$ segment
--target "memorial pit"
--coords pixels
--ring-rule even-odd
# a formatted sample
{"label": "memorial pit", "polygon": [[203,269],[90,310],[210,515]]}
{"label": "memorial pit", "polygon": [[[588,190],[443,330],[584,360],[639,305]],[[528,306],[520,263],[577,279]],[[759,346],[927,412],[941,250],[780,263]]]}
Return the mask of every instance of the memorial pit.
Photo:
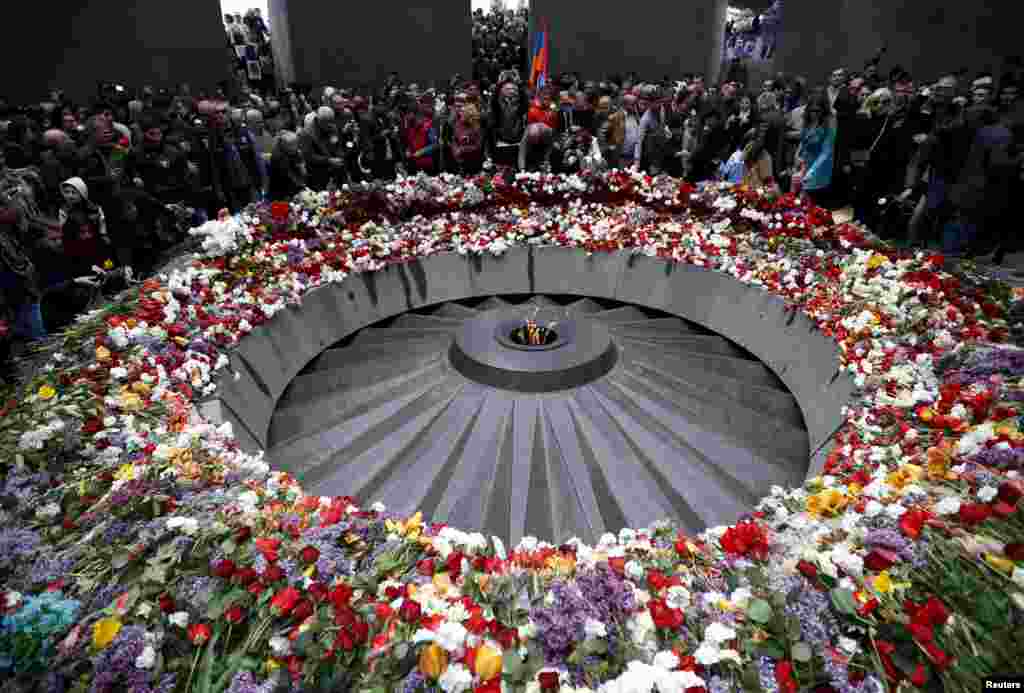
{"label": "memorial pit", "polygon": [[[1020,514],[1024,439],[1019,427],[1024,351],[1006,343],[1017,294],[947,270],[943,257],[899,250],[790,196],[770,200],[743,188],[692,188],[676,180],[612,171],[585,177],[417,178],[258,206],[197,228],[203,249],[81,319],[47,349],[32,377],[1,409],[0,673],[12,690],[117,691],[562,691],[783,691],[982,690],[984,677],[1012,673],[1023,653],[1024,527]],[[407,340],[400,330],[448,319],[436,368],[493,401],[564,401],[628,376],[639,361],[673,356],[629,342],[613,319],[551,317],[554,342],[523,347],[514,336],[531,310],[560,312],[588,300],[604,312],[631,309],[678,332],[670,342],[725,345],[774,386],[761,403],[791,396],[789,420],[805,437],[792,483],[771,485],[722,522],[687,525],[681,510],[705,511],[704,497],[640,472],[605,493],[597,480],[615,466],[569,452],[565,427],[553,432],[541,457],[581,461],[597,500],[551,496],[550,536],[485,537],[486,504],[437,503],[452,486],[420,488],[385,473],[388,457],[367,455],[357,473],[337,475],[337,495],[310,494],[279,459],[281,426],[297,429],[330,411],[291,398],[320,378],[378,379],[368,348],[358,369],[324,366],[367,333],[429,360],[431,339]],[[418,437],[408,464],[451,463],[464,502],[480,479]],[[729,434],[760,455],[787,445],[734,417]],[[613,504],[626,517],[667,509],[677,516],[630,529],[593,509],[628,492]],[[474,525],[442,525],[403,506],[415,499],[482,521]],[[471,446],[484,471],[514,457],[483,436]],[[726,400],[754,396],[754,387],[723,389],[712,369],[688,369]],[[680,470],[649,448],[625,447],[619,463],[645,459]],[[742,478],[744,468],[724,454],[713,463]],[[561,382],[538,364],[564,358]]]}

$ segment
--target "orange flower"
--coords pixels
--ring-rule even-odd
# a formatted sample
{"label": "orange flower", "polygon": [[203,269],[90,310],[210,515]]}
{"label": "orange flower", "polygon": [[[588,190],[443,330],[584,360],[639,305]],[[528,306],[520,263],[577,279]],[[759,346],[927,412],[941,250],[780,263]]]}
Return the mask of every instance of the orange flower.
{"label": "orange flower", "polygon": [[897,489],[902,489],[906,486],[915,482],[922,478],[924,471],[920,466],[911,464],[906,464],[887,475],[886,480],[889,485]]}
{"label": "orange flower", "polygon": [[440,647],[437,643],[432,643],[422,650],[419,660],[419,668],[421,673],[427,678],[437,680],[448,666],[448,656],[444,649]]}

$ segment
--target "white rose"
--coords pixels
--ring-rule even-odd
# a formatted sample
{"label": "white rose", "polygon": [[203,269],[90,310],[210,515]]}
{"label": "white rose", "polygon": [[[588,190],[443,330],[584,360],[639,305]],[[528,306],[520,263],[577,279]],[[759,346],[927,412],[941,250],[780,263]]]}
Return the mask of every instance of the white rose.
{"label": "white rose", "polygon": [[584,625],[584,632],[587,637],[593,637],[602,638],[606,637],[607,633],[605,624],[593,618],[587,618],[587,619]]}
{"label": "white rose", "polygon": [[136,657],[135,664],[136,668],[143,669],[149,669],[154,666],[156,658],[156,651],[152,645],[146,645],[141,654]]}
{"label": "white rose", "polygon": [[706,640],[713,642],[717,645],[730,641],[736,638],[736,630],[717,622],[707,627],[704,634]]}
{"label": "white rose", "polygon": [[991,486],[984,486],[977,492],[977,496],[983,503],[988,503],[998,495],[998,489]]}
{"label": "white rose", "polygon": [[674,652],[668,651],[660,651],[654,658],[652,664],[656,667],[670,671],[675,669],[679,665],[680,661],[678,657]]}
{"label": "white rose", "polygon": [[943,499],[936,504],[933,509],[938,515],[943,516],[955,514],[959,512],[960,506],[961,504],[959,499],[952,496],[950,496]]}

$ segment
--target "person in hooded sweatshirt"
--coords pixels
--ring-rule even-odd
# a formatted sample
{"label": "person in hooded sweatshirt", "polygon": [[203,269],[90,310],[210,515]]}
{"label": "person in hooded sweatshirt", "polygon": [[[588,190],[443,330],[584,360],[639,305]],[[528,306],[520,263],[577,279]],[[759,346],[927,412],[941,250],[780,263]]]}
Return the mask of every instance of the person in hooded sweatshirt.
{"label": "person in hooded sweatshirt", "polygon": [[105,213],[101,207],[90,200],[88,187],[80,177],[74,177],[64,181],[60,188],[65,201],[61,211],[63,239],[62,246],[68,263],[69,273],[74,277],[91,275],[93,266],[103,266],[108,260],[112,261],[113,255],[106,227]]}

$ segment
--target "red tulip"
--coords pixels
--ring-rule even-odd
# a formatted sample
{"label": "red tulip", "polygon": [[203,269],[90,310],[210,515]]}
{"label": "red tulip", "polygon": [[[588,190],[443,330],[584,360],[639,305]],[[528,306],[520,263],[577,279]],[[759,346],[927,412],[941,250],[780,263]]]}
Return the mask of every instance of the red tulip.
{"label": "red tulip", "polygon": [[303,562],[307,564],[314,564],[318,561],[320,554],[319,550],[313,546],[305,546],[300,553],[300,557]]}
{"label": "red tulip", "polygon": [[800,560],[797,565],[797,570],[809,580],[814,580],[817,578],[818,570],[817,566],[805,560]]}
{"label": "red tulip", "polygon": [[307,592],[316,603],[320,603],[326,600],[328,596],[328,588],[322,583],[318,582],[314,582],[307,587]]}
{"label": "red tulip", "polygon": [[244,619],[245,613],[241,606],[235,605],[226,610],[223,617],[231,624],[238,624]]}
{"label": "red tulip", "polygon": [[405,622],[411,624],[418,623],[422,613],[421,605],[416,601],[408,598],[404,599],[399,611],[400,618]]}
{"label": "red tulip", "polygon": [[224,559],[214,563],[212,573],[217,577],[228,579],[235,573],[235,565],[230,559]]}
{"label": "red tulip", "polygon": [[558,690],[560,686],[559,675],[557,672],[539,672],[537,677],[541,690]]}
{"label": "red tulip", "polygon": [[966,524],[971,525],[978,524],[988,519],[991,515],[992,511],[989,505],[982,503],[970,503],[961,505],[959,512],[960,520]]}
{"label": "red tulip", "polygon": [[275,594],[271,601],[271,608],[275,615],[282,616],[288,615],[300,600],[301,596],[297,589],[293,587],[286,587]]}
{"label": "red tulip", "polygon": [[194,645],[199,646],[208,641],[212,634],[210,626],[204,623],[196,623],[189,626],[187,630],[188,638]]}

